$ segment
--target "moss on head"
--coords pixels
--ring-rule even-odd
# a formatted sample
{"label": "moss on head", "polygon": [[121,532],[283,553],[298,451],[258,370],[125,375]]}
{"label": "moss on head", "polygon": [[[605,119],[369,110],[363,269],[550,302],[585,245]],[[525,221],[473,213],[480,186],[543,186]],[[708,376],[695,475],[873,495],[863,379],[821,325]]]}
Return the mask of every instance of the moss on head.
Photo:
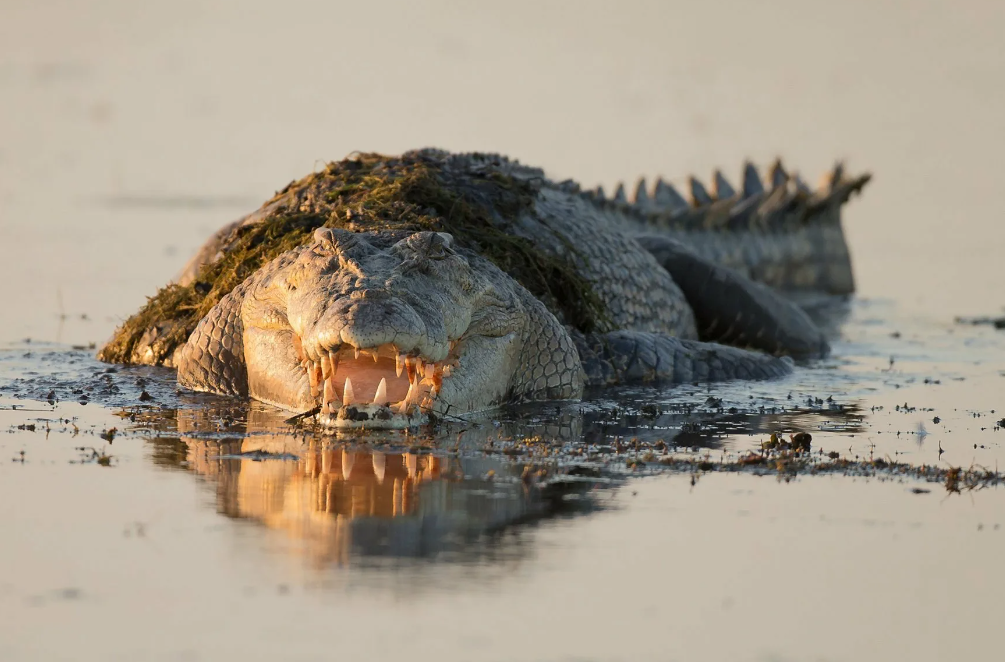
{"label": "moss on head", "polygon": [[227,247],[220,258],[201,267],[195,281],[186,285],[172,284],[162,289],[116,331],[114,338],[99,353],[100,360],[123,363],[165,363],[179,345],[183,344],[201,319],[223,297],[263,265],[287,251],[310,242],[314,228],[324,226],[366,232],[437,230],[451,233],[459,245],[479,252],[521,283],[533,294],[546,299],[558,308],[566,321],[583,331],[589,331],[606,318],[606,310],[587,280],[580,275],[571,259],[543,251],[530,240],[508,231],[508,221],[533,211],[538,186],[533,180],[514,176],[501,169],[489,166],[476,168],[438,152],[414,152],[398,158],[366,153],[328,165],[325,169],[287,186],[266,203],[276,208],[257,223],[235,227],[222,244]]}

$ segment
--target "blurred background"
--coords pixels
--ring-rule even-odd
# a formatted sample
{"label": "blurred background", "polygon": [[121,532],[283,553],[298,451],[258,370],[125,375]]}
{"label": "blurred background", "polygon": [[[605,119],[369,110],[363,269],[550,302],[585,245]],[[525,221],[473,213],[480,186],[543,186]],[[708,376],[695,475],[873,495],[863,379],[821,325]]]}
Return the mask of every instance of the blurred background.
{"label": "blurred background", "polygon": [[875,182],[847,208],[846,223],[861,296],[888,298],[936,319],[1001,311],[1005,222],[1000,218],[1005,134],[1005,2],[802,2],[402,2],[50,1],[4,0],[0,10],[0,342],[24,338],[101,343],[115,325],[176,274],[191,253],[217,227],[250,211],[287,182],[354,150],[396,152],[423,146],[501,152],[589,186],[660,175],[681,183],[692,171],[707,180],[714,166],[735,178],[745,157],[764,165],[778,155],[812,182],[838,158],[854,172],[871,170]]}

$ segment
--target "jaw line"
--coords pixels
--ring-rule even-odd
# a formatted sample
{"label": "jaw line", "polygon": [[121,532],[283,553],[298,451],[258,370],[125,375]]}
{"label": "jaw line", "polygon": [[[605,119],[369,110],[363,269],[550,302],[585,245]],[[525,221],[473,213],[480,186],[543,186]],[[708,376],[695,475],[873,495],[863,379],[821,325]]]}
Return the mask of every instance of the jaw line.
{"label": "jaw line", "polygon": [[320,424],[338,430],[398,430],[421,426],[429,422],[431,413],[435,416],[435,412],[430,412],[414,406],[408,415],[393,412],[387,405],[376,405],[372,404],[360,404],[344,405],[336,412],[329,414],[318,414],[317,419]]}

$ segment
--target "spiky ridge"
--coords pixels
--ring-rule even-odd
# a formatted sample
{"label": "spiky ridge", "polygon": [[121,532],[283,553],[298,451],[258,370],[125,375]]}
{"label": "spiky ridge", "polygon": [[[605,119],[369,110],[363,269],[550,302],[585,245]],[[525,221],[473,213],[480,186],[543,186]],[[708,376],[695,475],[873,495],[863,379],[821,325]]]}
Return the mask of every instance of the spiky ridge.
{"label": "spiky ridge", "polygon": [[826,212],[841,205],[852,195],[859,192],[872,178],[868,173],[852,178],[846,177],[841,162],[823,176],[819,189],[813,192],[796,174],[789,175],[779,159],[768,168],[766,183],[751,162],[744,163],[741,187],[734,187],[718,169],[713,174],[711,191],[695,175],[688,178],[689,194],[687,198],[662,178],[658,178],[651,192],[644,177],[637,182],[633,199],[629,201],[624,183],[618,184],[613,198],[606,197],[602,188],[581,193],[599,205],[612,207],[629,217],[656,228],[681,232],[712,230],[747,231],[781,231],[792,230],[806,224],[838,220],[837,216]]}
{"label": "spiky ridge", "polygon": [[541,172],[491,154],[452,155],[436,150],[422,150],[395,157],[358,153],[288,185],[262,206],[278,205],[259,223],[235,227],[223,242],[228,248],[221,258],[202,267],[194,281],[188,285],[170,284],[151,297],[141,310],[127,320],[98,355],[107,362],[163,364],[221,298],[261,267],[284,252],[310,242],[314,229],[322,226],[357,231],[386,233],[390,236],[422,230],[444,231],[453,234],[458,245],[475,251],[494,262],[537,296],[548,295],[561,306],[566,320],[586,332],[605,316],[605,309],[587,281],[578,274],[571,258],[555,257],[536,248],[534,241],[506,232],[507,221],[532,210],[538,189],[545,181]]}

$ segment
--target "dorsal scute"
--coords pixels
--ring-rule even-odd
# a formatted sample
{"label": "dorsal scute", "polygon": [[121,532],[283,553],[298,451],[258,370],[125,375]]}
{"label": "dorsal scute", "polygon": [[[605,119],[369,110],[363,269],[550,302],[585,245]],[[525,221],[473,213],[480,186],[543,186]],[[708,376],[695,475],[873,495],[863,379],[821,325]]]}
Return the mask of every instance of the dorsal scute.
{"label": "dorsal scute", "polygon": [[764,186],[756,167],[748,160],[744,165],[743,172],[742,187],[741,191],[744,199],[764,193]]}
{"label": "dorsal scute", "polygon": [[692,175],[689,179],[689,184],[692,206],[697,207],[701,207],[712,203],[714,201],[702,182]]}
{"label": "dorsal scute", "polygon": [[672,185],[660,178],[658,178],[656,182],[654,194],[654,202],[657,208],[663,211],[668,211],[672,213],[690,208],[688,202]]}
{"label": "dorsal scute", "polygon": [[780,158],[776,158],[776,159],[769,168],[768,176],[772,189],[778,188],[787,185],[790,179],[789,175],[783,166]]}
{"label": "dorsal scute", "polygon": [[633,201],[635,207],[640,210],[649,210],[651,203],[647,190],[647,186],[646,179],[643,177],[638,180],[635,190]]}
{"label": "dorsal scute", "polygon": [[627,198],[625,190],[625,187],[623,183],[619,183],[616,189],[613,197],[613,201],[618,204],[627,204]]}
{"label": "dorsal scute", "polygon": [[844,169],[843,164],[838,160],[830,171],[824,173],[818,186],[818,194],[825,195],[832,193],[841,185],[844,174]]}
{"label": "dorsal scute", "polygon": [[713,190],[714,198],[718,200],[722,200],[734,197],[736,195],[736,191],[723,174],[721,170],[715,169],[713,176]]}

